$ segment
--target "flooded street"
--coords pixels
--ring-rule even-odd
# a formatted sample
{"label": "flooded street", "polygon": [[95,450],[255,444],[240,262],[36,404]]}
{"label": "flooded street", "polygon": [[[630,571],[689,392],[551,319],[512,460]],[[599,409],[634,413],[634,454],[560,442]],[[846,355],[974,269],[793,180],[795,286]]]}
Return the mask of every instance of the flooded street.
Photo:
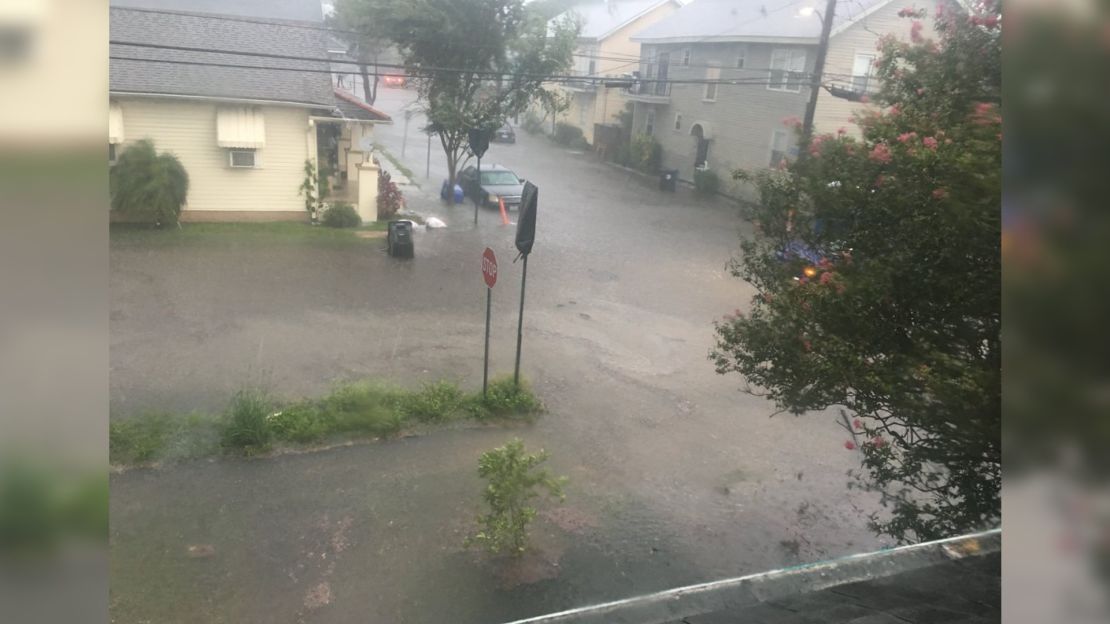
{"label": "flooded street", "polygon": [[[745,306],[752,290],[724,270],[743,225],[730,205],[659,192],[624,173],[519,132],[517,145],[493,145],[486,160],[509,166],[541,188],[537,243],[529,264],[522,370],[548,409],[533,426],[444,430],[423,436],[257,460],[221,459],[126,471],[111,478],[112,613],[114,622],[497,622],[718,578],[872,549],[883,544],[865,528],[874,499],[846,488],[846,471],[859,464],[834,413],[772,417],[773,405],[741,392],[742,379],[716,375],[708,359],[714,319]],[[323,393],[335,380],[374,377],[414,387],[427,380],[456,379],[469,388],[480,386],[484,298],[479,255],[489,245],[499,255],[500,275],[493,297],[491,372],[512,371],[521,263],[513,264],[512,230],[490,210],[473,227],[473,206],[444,206],[415,188],[409,196],[413,208],[443,216],[449,228],[417,232],[415,260],[398,263],[372,245],[344,249],[247,245],[150,247],[112,244],[112,417],[127,418],[148,409],[219,410],[240,386],[259,383],[285,399]],[[551,453],[550,469],[570,478],[564,505],[545,504],[533,530],[536,549],[519,562],[504,562],[462,547],[479,511],[478,455],[516,436]],[[409,167],[423,174],[423,136],[410,130]],[[397,155],[402,128],[379,125],[376,137]],[[385,90],[383,107],[406,92]]]}

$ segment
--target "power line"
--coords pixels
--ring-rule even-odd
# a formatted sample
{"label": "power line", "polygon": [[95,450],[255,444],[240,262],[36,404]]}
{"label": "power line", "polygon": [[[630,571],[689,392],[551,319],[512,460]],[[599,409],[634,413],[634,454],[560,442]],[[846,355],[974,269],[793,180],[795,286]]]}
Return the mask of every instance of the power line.
{"label": "power line", "polygon": [[[111,45],[186,52],[319,63],[331,65],[362,65],[359,61],[333,60],[328,58],[194,47],[110,40]],[[430,66],[409,68],[402,64],[373,63],[380,68],[407,70],[418,74],[437,73],[464,73],[482,76],[508,78],[517,77],[553,81],[605,81],[606,77],[598,75],[585,76],[570,74],[549,74],[515,73],[510,71],[476,70]],[[166,59],[110,56],[111,59],[236,68],[263,69],[286,71],[302,71],[315,73],[362,74],[354,71],[345,72],[333,69],[262,66],[206,61],[189,61],[178,59]],[[730,84],[755,80],[766,81],[766,77],[746,77],[742,78],[695,79],[672,79],[650,80],[650,82],[663,82],[671,84]],[[747,68],[743,71],[770,72],[770,69]],[[794,76],[808,76],[803,72],[790,72]]]}

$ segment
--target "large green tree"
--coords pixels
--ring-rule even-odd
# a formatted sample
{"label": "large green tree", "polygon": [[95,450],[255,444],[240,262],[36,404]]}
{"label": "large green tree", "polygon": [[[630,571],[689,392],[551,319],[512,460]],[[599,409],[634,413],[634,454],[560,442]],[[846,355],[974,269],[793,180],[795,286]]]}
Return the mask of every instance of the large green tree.
{"label": "large green tree", "polygon": [[[1000,516],[1001,449],[1000,246],[1001,138],[1000,7],[991,1],[969,11],[944,6],[935,17],[938,41],[923,39],[921,25],[911,27],[912,41],[882,38],[876,69],[882,89],[875,97],[882,109],[858,117],[863,137],[854,139],[845,131],[815,137],[797,160],[779,169],[738,176],[755,182],[762,198],[751,210],[758,234],[742,243],[743,255],[733,261],[732,272],[757,288],[749,314],[738,312],[717,323],[717,345],[710,355],[719,373],[740,373],[751,390],[769,397],[782,410],[797,414],[834,407],[842,408],[850,435],[844,446],[861,451],[863,468],[852,483],[879,492],[886,512],[871,516],[872,529],[904,541],[932,539],[996,524]],[[901,14],[916,22],[931,16],[909,6]]]}
{"label": "large green tree", "polygon": [[[348,54],[355,59],[362,81],[364,100],[372,105],[375,101],[380,80],[379,71],[379,60],[389,45],[389,39],[385,30],[386,20],[378,19],[383,10],[388,10],[390,0],[339,0],[335,5],[335,11],[328,19],[329,25],[337,29],[337,36],[347,43]],[[344,66],[345,71],[350,66]]]}
{"label": "large green tree", "polygon": [[374,10],[365,22],[375,24],[373,33],[365,26],[367,36],[382,31],[399,50],[419,92],[421,104],[430,126],[439,138],[447,160],[449,176],[453,182],[460,164],[467,158],[467,135],[471,128],[494,128],[536,102],[552,107],[560,98],[546,78],[565,73],[570,66],[579,26],[573,19],[563,19],[551,24],[542,13],[527,8],[523,0],[377,0],[369,2],[341,0],[336,11],[344,10],[344,2],[351,4],[351,10]]}

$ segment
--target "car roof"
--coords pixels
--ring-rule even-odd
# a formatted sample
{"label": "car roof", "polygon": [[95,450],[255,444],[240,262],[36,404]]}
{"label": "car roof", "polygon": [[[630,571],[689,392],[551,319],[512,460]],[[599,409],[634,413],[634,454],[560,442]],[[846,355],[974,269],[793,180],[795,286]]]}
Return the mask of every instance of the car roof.
{"label": "car roof", "polygon": [[483,163],[480,170],[483,172],[492,171],[506,171],[513,172],[508,168],[498,164],[491,164]]}

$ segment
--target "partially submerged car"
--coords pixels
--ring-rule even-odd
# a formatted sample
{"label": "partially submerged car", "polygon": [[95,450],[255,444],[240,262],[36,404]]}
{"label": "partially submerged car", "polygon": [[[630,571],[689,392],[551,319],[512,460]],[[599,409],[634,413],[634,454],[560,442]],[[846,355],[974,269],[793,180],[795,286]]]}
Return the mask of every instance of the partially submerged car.
{"label": "partially submerged car", "polygon": [[482,205],[497,207],[500,201],[504,199],[506,209],[510,210],[519,208],[523,191],[524,180],[520,178],[511,170],[501,165],[482,163],[480,174],[476,166],[469,166],[463,169],[458,176],[459,184],[467,197],[478,200]]}

